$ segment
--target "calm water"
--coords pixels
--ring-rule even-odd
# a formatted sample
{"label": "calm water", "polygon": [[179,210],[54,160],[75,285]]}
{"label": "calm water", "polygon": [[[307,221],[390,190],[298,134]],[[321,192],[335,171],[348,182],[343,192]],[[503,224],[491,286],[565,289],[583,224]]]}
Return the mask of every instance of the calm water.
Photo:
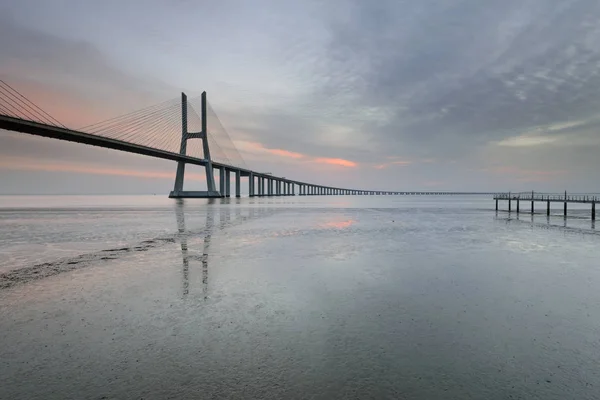
{"label": "calm water", "polygon": [[307,197],[175,202],[161,196],[35,197],[0,197],[0,399],[141,399],[191,398],[342,399],[362,398],[437,399],[600,399],[600,238],[586,208],[574,207],[573,217],[495,213],[488,197]]}

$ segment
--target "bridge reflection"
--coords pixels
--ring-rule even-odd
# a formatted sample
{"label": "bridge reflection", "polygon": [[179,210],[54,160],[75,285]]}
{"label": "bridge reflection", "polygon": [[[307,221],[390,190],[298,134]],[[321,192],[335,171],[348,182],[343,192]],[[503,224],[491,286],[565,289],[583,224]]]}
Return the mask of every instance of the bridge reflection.
{"label": "bridge reflection", "polygon": [[[200,209],[186,208],[186,202],[182,199],[176,199],[175,212],[177,224],[178,236],[182,257],[182,294],[185,299],[190,293],[191,276],[195,270],[194,263],[198,263],[201,276],[202,297],[205,301],[209,296],[209,260],[211,256],[211,245],[214,239],[219,237],[220,233],[229,228],[245,223],[270,216],[284,210],[265,207],[260,208],[252,207],[246,208],[240,207],[241,199],[207,199],[208,203],[207,207],[201,210],[207,212],[203,230],[186,228],[186,213],[188,218],[195,218]],[[189,248],[189,243],[198,238],[202,238],[202,253],[195,252]],[[232,216],[232,205],[236,206]]]}

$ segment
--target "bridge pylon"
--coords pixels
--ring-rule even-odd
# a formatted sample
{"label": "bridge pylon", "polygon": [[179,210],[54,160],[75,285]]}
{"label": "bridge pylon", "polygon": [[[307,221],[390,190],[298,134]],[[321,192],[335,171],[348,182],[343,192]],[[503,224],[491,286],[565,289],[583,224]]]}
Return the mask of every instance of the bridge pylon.
{"label": "bridge pylon", "polygon": [[216,188],[208,140],[207,123],[207,112],[206,91],[201,94],[201,118],[202,128],[201,132],[188,132],[187,109],[188,104],[186,94],[182,92],[181,96],[182,104],[182,135],[180,149],[180,155],[186,155],[187,147],[187,141],[190,139],[202,139],[205,166],[207,191],[184,191],[183,189],[185,170],[185,161],[178,161],[174,189],[170,193],[169,198],[219,198],[223,196]]}

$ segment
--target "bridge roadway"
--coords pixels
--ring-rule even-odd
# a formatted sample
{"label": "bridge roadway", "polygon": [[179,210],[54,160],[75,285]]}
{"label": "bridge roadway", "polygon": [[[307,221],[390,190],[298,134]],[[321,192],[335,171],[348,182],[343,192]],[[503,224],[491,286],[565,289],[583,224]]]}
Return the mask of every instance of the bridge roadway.
{"label": "bridge roadway", "polygon": [[[235,174],[235,195],[240,198],[240,177],[249,177],[249,196],[282,196],[295,195],[297,185],[299,195],[490,195],[494,193],[476,192],[413,191],[381,191],[350,189],[320,185],[279,177],[213,161],[212,166],[220,171],[220,183],[219,191],[220,197],[230,197],[230,173]],[[0,115],[0,129],[95,146],[174,161],[182,161],[186,163],[203,166],[207,165],[207,160],[119,140],[74,130],[8,116]],[[184,191],[171,197],[194,197],[194,192]]]}

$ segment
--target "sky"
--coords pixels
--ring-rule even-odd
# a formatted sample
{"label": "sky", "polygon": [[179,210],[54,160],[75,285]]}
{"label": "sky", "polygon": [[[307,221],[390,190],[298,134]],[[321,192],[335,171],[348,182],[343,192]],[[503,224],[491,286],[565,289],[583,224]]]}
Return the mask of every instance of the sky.
{"label": "sky", "polygon": [[[0,0],[0,77],[68,127],[77,128],[179,97],[182,90],[192,97],[206,91],[210,104],[249,168],[324,185],[380,190],[547,191],[600,192],[597,176],[600,163],[600,3],[596,0],[252,0],[189,1],[183,0]],[[176,166],[174,162],[0,130],[0,194],[119,193],[166,193],[172,189]],[[184,189],[200,189],[204,186],[202,168],[189,167]]]}

